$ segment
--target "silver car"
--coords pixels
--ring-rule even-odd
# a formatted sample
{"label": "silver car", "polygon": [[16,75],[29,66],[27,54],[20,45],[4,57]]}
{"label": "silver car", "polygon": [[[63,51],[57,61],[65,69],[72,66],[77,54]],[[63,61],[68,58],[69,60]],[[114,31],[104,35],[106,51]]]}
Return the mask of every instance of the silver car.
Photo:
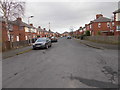
{"label": "silver car", "polygon": [[49,38],[43,37],[44,38],[40,38],[35,41],[35,43],[33,43],[33,49],[42,48],[46,48],[47,49],[52,46],[51,40]]}

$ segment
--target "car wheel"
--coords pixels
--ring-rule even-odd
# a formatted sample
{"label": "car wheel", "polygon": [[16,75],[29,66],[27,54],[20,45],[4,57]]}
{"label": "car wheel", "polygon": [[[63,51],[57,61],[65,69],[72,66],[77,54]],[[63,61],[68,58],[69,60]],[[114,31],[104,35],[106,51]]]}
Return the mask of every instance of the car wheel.
{"label": "car wheel", "polygon": [[47,45],[44,47],[47,49],[50,47]]}
{"label": "car wheel", "polygon": [[53,44],[50,44],[50,48],[52,45]]}
{"label": "car wheel", "polygon": [[36,50],[36,48],[33,48],[33,50]]}

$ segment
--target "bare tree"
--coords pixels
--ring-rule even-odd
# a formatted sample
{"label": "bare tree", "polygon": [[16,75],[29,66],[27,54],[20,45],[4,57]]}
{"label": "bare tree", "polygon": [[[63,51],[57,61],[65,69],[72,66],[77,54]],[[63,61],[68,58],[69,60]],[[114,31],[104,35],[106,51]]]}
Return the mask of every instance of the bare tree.
{"label": "bare tree", "polygon": [[18,2],[17,0],[17,2],[14,0],[0,0],[0,12],[3,17],[8,20],[14,19],[18,17],[22,17],[24,15],[25,7],[25,2]]}
{"label": "bare tree", "polygon": [[75,27],[71,26],[70,27],[70,35],[72,36],[73,35],[73,31]]}
{"label": "bare tree", "polygon": [[0,13],[3,17],[5,21],[6,27],[7,32],[10,43],[11,43],[11,37],[9,29],[9,22],[7,21],[12,20],[13,20],[17,18],[17,17],[21,17],[24,16],[25,6],[25,2],[21,2],[14,0],[0,0]]}

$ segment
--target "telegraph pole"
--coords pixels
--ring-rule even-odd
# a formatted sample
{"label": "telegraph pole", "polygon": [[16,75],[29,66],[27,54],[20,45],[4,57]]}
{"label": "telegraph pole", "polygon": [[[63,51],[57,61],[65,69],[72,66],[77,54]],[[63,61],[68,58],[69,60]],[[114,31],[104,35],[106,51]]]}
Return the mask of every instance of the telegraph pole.
{"label": "telegraph pole", "polygon": [[49,23],[49,31],[50,29],[50,21]]}

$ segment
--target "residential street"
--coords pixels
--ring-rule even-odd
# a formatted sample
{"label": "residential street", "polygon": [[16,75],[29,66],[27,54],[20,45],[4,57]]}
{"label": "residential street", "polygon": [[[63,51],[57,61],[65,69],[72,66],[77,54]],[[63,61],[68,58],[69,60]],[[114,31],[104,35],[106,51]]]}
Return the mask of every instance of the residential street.
{"label": "residential street", "polygon": [[53,43],[52,47],[48,49],[33,50],[29,52],[12,57],[3,60],[2,66],[3,76],[2,75],[3,81],[3,88],[113,88],[117,87],[117,83],[118,83],[117,79],[118,69],[118,51],[116,50],[107,49],[101,50],[103,49],[97,49],[90,47],[86,46],[83,44],[79,42],[79,40],[72,39],[60,38],[57,43]]}

